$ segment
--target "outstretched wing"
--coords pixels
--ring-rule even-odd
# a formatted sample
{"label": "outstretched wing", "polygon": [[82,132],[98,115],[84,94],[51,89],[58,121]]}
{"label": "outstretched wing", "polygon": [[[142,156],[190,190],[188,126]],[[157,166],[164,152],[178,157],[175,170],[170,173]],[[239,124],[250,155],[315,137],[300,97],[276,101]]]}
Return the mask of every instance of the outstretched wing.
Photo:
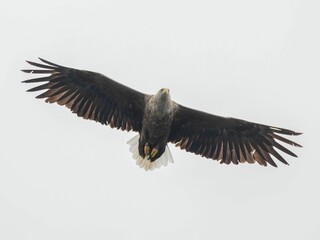
{"label": "outstretched wing", "polygon": [[74,69],[58,65],[39,58],[45,64],[26,61],[30,64],[40,68],[33,70],[22,70],[23,72],[35,74],[50,74],[49,76],[27,80],[22,82],[29,83],[40,83],[42,84],[27,91],[31,92],[45,90],[45,92],[35,98],[45,98],[47,102],[52,103],[56,102],[60,105],[64,105],[70,109],[80,117],[97,121],[103,124],[108,125],[114,128],[130,131],[130,130],[139,131],[141,130],[146,95],[121,84],[101,74],[93,72]]}
{"label": "outstretched wing", "polygon": [[268,162],[272,166],[277,166],[271,156],[288,165],[286,161],[276,150],[280,150],[292,156],[297,157],[295,154],[277,142],[276,140],[295,146],[301,147],[301,145],[279,135],[297,135],[302,134],[286,129],[278,128],[250,122],[238,119],[220,117],[192,109],[177,104],[171,129],[169,140],[177,146],[190,152],[228,164],[232,163],[236,164],[246,162],[252,163],[257,162],[261,165],[266,166]]}

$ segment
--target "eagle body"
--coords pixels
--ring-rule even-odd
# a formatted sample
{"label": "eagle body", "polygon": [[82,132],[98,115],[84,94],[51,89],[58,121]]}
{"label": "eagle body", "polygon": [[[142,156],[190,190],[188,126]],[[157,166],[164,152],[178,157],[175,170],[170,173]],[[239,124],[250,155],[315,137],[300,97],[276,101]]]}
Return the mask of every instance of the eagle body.
{"label": "eagle body", "polygon": [[[148,157],[150,160],[152,162],[159,158],[164,152],[169,138],[174,111],[174,104],[170,97],[169,90],[165,88],[163,88],[154,95],[150,97],[147,101],[143,120],[142,125],[142,129],[140,134],[139,143],[139,155],[143,158]],[[147,152],[150,151],[150,153]]]}
{"label": "eagle body", "polygon": [[271,165],[277,167],[275,160],[288,164],[279,152],[282,152],[294,157],[298,156],[283,145],[283,143],[293,146],[300,147],[302,146],[286,137],[302,134],[288,129],[265,125],[235,118],[226,118],[186,107],[175,102],[171,98],[168,89],[164,88],[152,95],[142,93],[113,80],[99,73],[66,67],[39,58],[42,63],[26,61],[37,69],[21,70],[26,73],[39,74],[47,74],[47,76],[29,79],[22,82],[41,84],[28,90],[29,92],[44,91],[35,98],[45,99],[47,103],[57,103],[68,108],[75,114],[80,117],[98,122],[120,130],[137,132],[138,134],[128,141],[129,149],[138,165],[146,170],[150,170],[164,166],[173,161],[171,153],[167,144],[172,143],[181,149],[224,164],[257,163],[263,166]]}

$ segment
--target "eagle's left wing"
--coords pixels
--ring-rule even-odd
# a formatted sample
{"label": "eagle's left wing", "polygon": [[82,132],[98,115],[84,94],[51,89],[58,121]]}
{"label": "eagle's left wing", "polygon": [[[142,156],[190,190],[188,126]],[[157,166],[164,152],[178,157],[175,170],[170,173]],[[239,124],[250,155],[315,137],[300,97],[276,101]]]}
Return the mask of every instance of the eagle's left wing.
{"label": "eagle's left wing", "polygon": [[41,69],[23,70],[23,72],[37,74],[49,74],[49,76],[27,80],[22,82],[29,83],[42,83],[39,86],[29,89],[30,92],[45,90],[45,92],[37,96],[37,98],[45,98],[47,102],[52,103],[56,102],[60,105],[64,105],[70,109],[80,117],[97,121],[101,123],[115,128],[129,131],[131,130],[140,132],[142,127],[142,121],[144,112],[146,95],[119,83],[101,74],[93,72],[75,69],[62,66],[40,59],[45,64],[41,64],[28,61],[26,62]]}
{"label": "eagle's left wing", "polygon": [[299,133],[286,129],[268,126],[233,118],[225,118],[185,107],[177,104],[173,119],[169,141],[170,141],[185,150],[207,158],[211,158],[227,164],[232,163],[237,164],[240,162],[258,163],[265,166],[269,163],[273,166],[277,166],[271,157],[273,156],[283,163],[288,164],[286,160],[278,153],[276,148],[296,158],[295,154],[277,142],[276,140],[295,146],[302,146],[279,135],[299,135]]}

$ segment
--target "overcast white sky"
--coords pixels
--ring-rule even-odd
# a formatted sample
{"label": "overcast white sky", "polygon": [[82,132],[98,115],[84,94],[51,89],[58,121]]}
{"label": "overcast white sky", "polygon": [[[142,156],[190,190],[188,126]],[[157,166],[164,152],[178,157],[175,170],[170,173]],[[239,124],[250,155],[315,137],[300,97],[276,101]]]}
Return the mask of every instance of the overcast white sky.
{"label": "overcast white sky", "polygon": [[[320,103],[319,91],[320,65],[319,1],[297,0],[277,0],[261,1],[249,0],[205,1],[151,0],[57,1],[36,1],[0,0],[1,53],[0,58],[0,103],[1,115],[0,134],[0,239],[186,239],[292,239],[320,239],[319,203],[320,161],[318,154]],[[305,148],[289,148],[299,155],[297,159],[286,156],[290,166],[279,164],[279,168],[266,168],[255,165],[228,166],[184,152],[170,145],[175,163],[152,172],[146,172],[135,165],[126,143],[134,134],[114,130],[97,123],[83,120],[70,113],[68,109],[35,99],[35,94],[24,92],[30,87],[20,82],[31,77],[18,70],[28,67],[24,60],[36,60],[38,56],[63,65],[100,72],[124,84],[146,93],[153,93],[162,87],[170,88],[173,99],[184,105],[224,116],[230,116],[304,132],[303,136],[293,138]]]}

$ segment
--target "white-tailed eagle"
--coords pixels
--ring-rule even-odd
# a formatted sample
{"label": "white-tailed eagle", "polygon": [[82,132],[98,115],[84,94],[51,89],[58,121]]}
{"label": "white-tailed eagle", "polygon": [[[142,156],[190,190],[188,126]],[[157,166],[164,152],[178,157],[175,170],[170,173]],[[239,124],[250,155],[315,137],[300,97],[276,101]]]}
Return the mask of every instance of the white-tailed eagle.
{"label": "white-tailed eagle", "polygon": [[302,146],[282,136],[283,135],[299,135],[300,133],[291,130],[254,123],[234,118],[227,118],[188,108],[172,101],[167,88],[160,89],[156,94],[150,95],[142,93],[121,84],[103,75],[98,73],[70,68],[55,64],[40,58],[43,63],[27,62],[39,69],[21,71],[34,74],[49,74],[49,76],[25,80],[24,83],[38,83],[42,84],[28,90],[30,92],[46,90],[35,98],[45,98],[46,102],[64,105],[80,117],[93,120],[117,129],[139,132],[137,136],[128,141],[133,156],[139,166],[148,171],[168,164],[173,159],[166,143],[170,142],[189,152],[227,164],[235,164],[247,162],[252,163],[257,162],[265,167],[269,164],[276,167],[275,158],[286,165],[289,163],[279,154],[278,150],[297,158],[294,153],[279,143],[281,142],[291,145],[300,147]]}

